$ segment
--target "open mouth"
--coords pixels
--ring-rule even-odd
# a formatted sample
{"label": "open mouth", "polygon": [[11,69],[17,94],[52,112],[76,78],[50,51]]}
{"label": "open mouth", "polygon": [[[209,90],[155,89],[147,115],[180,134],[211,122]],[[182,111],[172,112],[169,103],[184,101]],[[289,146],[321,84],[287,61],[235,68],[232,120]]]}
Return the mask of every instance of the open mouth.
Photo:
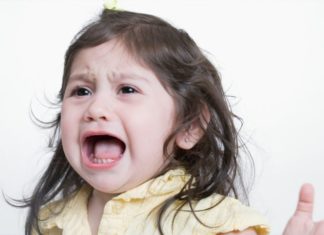
{"label": "open mouth", "polygon": [[96,135],[94,136],[89,136],[85,138],[83,145],[83,152],[86,156],[87,159],[93,164],[102,164],[100,165],[111,164],[117,162],[122,156],[125,151],[126,146],[124,142],[117,138],[112,136],[106,135]]}

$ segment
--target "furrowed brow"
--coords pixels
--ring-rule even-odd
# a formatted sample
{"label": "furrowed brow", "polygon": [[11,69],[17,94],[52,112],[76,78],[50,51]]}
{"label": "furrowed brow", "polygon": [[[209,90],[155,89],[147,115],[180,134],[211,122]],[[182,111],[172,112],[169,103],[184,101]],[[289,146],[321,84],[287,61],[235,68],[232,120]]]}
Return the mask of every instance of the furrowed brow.
{"label": "furrowed brow", "polygon": [[68,78],[68,83],[79,81],[88,82],[93,82],[93,78],[86,73],[78,73],[70,75],[69,80]]}
{"label": "furrowed brow", "polygon": [[118,77],[120,78],[118,79],[132,79],[147,82],[145,83],[150,83],[150,79],[149,79],[145,76],[140,75],[135,73],[120,73]]}

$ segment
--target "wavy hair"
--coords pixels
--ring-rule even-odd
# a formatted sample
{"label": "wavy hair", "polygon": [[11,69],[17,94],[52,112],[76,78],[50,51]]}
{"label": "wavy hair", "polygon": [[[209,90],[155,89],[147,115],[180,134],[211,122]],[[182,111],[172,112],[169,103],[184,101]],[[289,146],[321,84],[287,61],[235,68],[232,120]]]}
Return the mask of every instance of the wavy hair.
{"label": "wavy hair", "polygon": [[[58,95],[61,104],[70,74],[71,65],[78,52],[83,49],[93,47],[114,39],[119,41],[135,59],[149,67],[156,75],[164,87],[174,99],[177,113],[176,122],[176,127],[164,144],[164,153],[169,159],[169,163],[165,171],[181,166],[190,174],[190,179],[182,190],[177,195],[167,200],[161,207],[157,219],[159,230],[163,235],[161,223],[167,208],[175,201],[181,201],[183,205],[189,204],[191,210],[199,221],[192,206],[192,203],[216,193],[226,196],[232,195],[237,198],[243,192],[246,196],[239,167],[239,158],[240,138],[234,123],[235,119],[240,119],[232,112],[226,95],[222,86],[220,77],[216,69],[191,38],[184,30],[178,29],[156,16],[125,11],[117,11],[104,9],[98,17],[82,29],[73,40],[66,53],[62,85]],[[50,163],[40,179],[31,196],[22,201],[22,207],[29,207],[25,228],[25,234],[30,235],[33,229],[41,233],[38,225],[40,208],[47,203],[57,198],[65,198],[81,188],[86,182],[79,176],[69,164],[65,156],[59,134],[60,118],[60,113],[58,113],[55,120],[48,124],[54,131],[50,145],[55,150]],[[167,153],[167,147],[179,132],[188,130],[193,123],[199,124],[204,133],[193,149],[185,150],[175,146],[171,155]],[[204,114],[208,112],[208,119]]]}

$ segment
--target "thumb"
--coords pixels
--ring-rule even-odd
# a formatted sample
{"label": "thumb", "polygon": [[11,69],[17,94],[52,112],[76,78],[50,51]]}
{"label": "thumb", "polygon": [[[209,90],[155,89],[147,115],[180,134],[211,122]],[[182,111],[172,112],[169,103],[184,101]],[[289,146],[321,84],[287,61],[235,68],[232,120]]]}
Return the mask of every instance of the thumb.
{"label": "thumb", "polygon": [[296,210],[294,216],[298,216],[312,218],[313,209],[314,199],[314,189],[312,185],[308,183],[307,183],[303,185],[302,186],[299,193],[299,198]]}

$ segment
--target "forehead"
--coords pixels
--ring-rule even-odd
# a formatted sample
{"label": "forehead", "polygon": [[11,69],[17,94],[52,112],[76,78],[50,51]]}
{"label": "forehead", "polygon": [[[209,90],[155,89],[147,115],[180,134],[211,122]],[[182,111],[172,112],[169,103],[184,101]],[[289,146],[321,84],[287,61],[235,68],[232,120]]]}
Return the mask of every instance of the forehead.
{"label": "forehead", "polygon": [[132,56],[132,55],[120,41],[111,40],[97,46],[81,49],[77,53],[73,59],[67,80],[67,84],[73,82],[71,81],[86,80],[90,81],[99,77],[105,77],[112,81],[116,81],[122,78],[127,78],[139,80],[143,80],[151,84],[161,85],[164,89],[168,90],[166,84],[164,84],[156,73],[148,66],[137,57]]}
{"label": "forehead", "polygon": [[75,56],[72,63],[71,70],[73,70],[81,66],[90,65],[94,65],[100,63],[104,63],[122,60],[124,61],[133,60],[133,59],[122,44],[115,40],[110,40],[110,41],[103,43],[93,47],[84,48],[78,51]]}
{"label": "forehead", "polygon": [[134,72],[143,74],[144,75],[151,76],[155,73],[145,64],[138,59],[133,56],[128,52],[126,48],[120,41],[115,40],[111,40],[97,46],[81,49],[75,56],[72,62],[70,70],[70,76],[76,73],[94,72],[94,73],[105,70],[108,72],[113,72],[117,73],[124,72]]}

